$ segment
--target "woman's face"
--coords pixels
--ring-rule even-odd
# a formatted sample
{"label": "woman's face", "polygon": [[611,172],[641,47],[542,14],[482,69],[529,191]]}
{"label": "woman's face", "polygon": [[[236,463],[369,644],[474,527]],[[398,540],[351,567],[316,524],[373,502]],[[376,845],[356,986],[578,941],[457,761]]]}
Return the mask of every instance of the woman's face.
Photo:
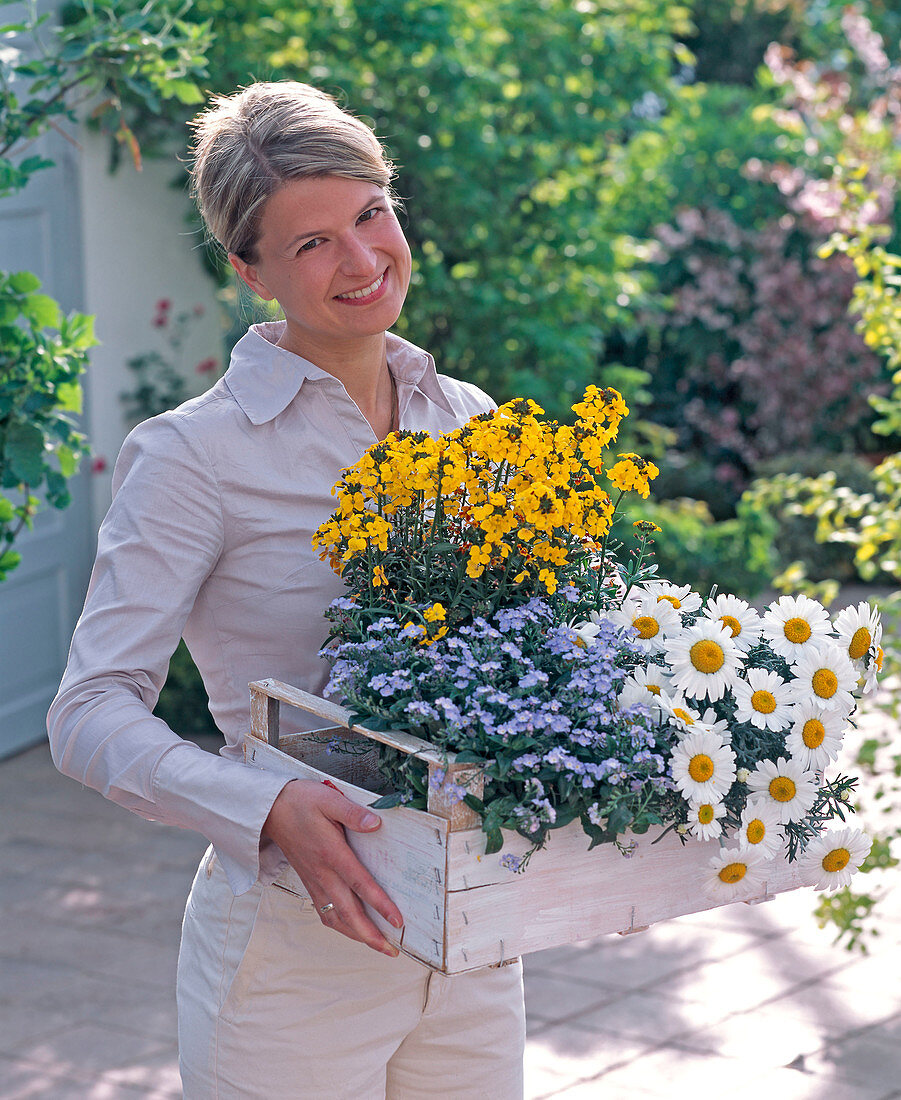
{"label": "woman's face", "polygon": [[411,276],[411,254],[395,213],[382,188],[369,182],[330,176],[287,181],[269,200],[262,213],[256,263],[250,266],[231,254],[230,261],[249,287],[266,300],[276,299],[286,315],[287,327],[281,344],[315,362],[317,352],[352,351],[353,345],[386,331],[396,322],[402,307]]}

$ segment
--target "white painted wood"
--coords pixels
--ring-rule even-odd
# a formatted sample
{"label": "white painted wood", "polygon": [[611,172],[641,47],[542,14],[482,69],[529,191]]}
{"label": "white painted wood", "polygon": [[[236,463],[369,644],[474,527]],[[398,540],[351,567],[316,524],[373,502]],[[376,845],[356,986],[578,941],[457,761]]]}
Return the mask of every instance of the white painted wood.
{"label": "white painted wood", "polygon": [[[719,849],[718,841],[683,843],[671,832],[656,844],[651,843],[663,830],[657,829],[638,837],[627,835],[622,842],[635,844],[634,854],[628,859],[613,845],[604,844],[588,852],[588,840],[577,821],[551,835],[546,850],[535,853],[524,872],[513,873],[500,865],[503,853],[521,854],[529,845],[514,834],[506,834],[503,852],[484,856],[484,840],[469,832],[449,836],[447,913],[448,973],[503,961],[515,955],[612,933],[640,930],[661,920],[717,907],[702,889],[711,858]],[[813,883],[802,879],[798,865],[777,859],[773,872],[752,900],[764,900],[779,892]]]}
{"label": "white painted wood", "polygon": [[[406,953],[438,969],[443,969],[445,952],[444,922],[447,822],[430,814],[400,807],[379,813],[383,824],[377,831],[365,834],[347,830],[348,843],[363,864],[398,906],[406,921],[402,936],[368,906],[367,912],[389,941],[396,944]],[[375,799],[372,793],[292,758],[249,734],[245,739],[245,760],[248,764],[284,775],[321,782],[327,779],[349,799],[361,805],[368,805]],[[279,882],[301,896],[307,895],[299,878],[292,872]]]}

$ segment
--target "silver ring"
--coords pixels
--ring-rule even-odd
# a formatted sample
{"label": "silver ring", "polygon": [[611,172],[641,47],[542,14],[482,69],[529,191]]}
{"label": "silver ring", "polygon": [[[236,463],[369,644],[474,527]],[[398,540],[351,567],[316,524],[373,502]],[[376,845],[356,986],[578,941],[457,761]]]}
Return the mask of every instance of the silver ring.
{"label": "silver ring", "polygon": [[320,912],[324,914],[329,912],[335,909],[335,903],[329,902],[319,907]]}

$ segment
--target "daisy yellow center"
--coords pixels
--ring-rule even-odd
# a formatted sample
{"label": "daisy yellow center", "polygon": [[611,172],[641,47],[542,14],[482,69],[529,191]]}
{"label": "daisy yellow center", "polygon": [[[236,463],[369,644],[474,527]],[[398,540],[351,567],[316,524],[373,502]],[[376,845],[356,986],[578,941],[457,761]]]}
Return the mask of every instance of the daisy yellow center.
{"label": "daisy yellow center", "polygon": [[736,862],[725,865],[718,873],[718,878],[724,883],[732,885],[741,881],[745,876],[747,872],[747,865],[740,862]]}
{"label": "daisy yellow center", "polygon": [[816,695],[821,698],[830,698],[836,693],[838,686],[838,679],[835,673],[831,669],[825,668],[821,668],[816,671],[812,678],[812,686]]}
{"label": "daisy yellow center", "polygon": [[766,825],[759,819],[754,819],[748,823],[745,832],[746,837],[749,843],[754,844],[760,843],[763,839],[766,833]]}
{"label": "daisy yellow center", "polygon": [[832,873],[840,871],[847,865],[850,860],[850,852],[845,848],[837,848],[829,852],[822,860],[822,866],[825,871]]}
{"label": "daisy yellow center", "polygon": [[648,639],[652,638],[658,634],[660,629],[659,624],[652,616],[640,616],[633,620],[633,627],[638,630],[639,636],[643,639]]}
{"label": "daisy yellow center", "polygon": [[764,690],[756,690],[751,697],[751,704],[753,709],[764,714],[772,714],[776,708],[776,702],[775,698],[771,692]]}
{"label": "daisy yellow center", "polygon": [[681,609],[682,603],[677,597],[669,595],[658,596],[658,603],[664,601],[668,602],[677,610]]}
{"label": "daisy yellow center", "polygon": [[685,710],[676,706],[673,710],[673,715],[683,721],[687,725],[694,725],[694,718]]}
{"label": "daisy yellow center", "polygon": [[812,632],[810,625],[804,618],[796,617],[786,621],[784,625],[784,634],[787,640],[795,644],[801,644],[809,640]]}
{"label": "daisy yellow center", "polygon": [[805,746],[811,749],[818,747],[822,744],[825,736],[825,728],[823,723],[819,719],[812,718],[805,721],[802,731],[802,739]]}
{"label": "daisy yellow center", "polygon": [[697,818],[700,824],[710,824],[714,819],[714,807],[710,804],[703,804],[698,808]]}
{"label": "daisy yellow center", "polygon": [[733,616],[727,615],[720,616],[720,621],[730,630],[733,637],[737,637],[741,633],[742,629],[741,625],[738,619]]}
{"label": "daisy yellow center", "polygon": [[783,803],[789,802],[795,798],[797,790],[795,783],[788,776],[778,776],[769,783],[769,793],[774,800]]}
{"label": "daisy yellow center", "polygon": [[688,773],[694,782],[701,783],[708,781],[714,775],[714,763],[710,756],[703,754],[697,754],[691,758],[688,768]]}
{"label": "daisy yellow center", "polygon": [[723,666],[725,659],[724,651],[715,641],[708,639],[703,639],[694,643],[690,650],[690,657],[693,667],[698,671],[705,674],[714,674]]}
{"label": "daisy yellow center", "polygon": [[652,684],[647,684],[646,688],[648,692],[656,696],[661,693],[661,689],[658,685]]}
{"label": "daisy yellow center", "polygon": [[849,656],[853,659],[857,660],[863,657],[867,653],[872,643],[872,636],[869,630],[865,627],[860,627],[855,632],[849,645],[848,650]]}

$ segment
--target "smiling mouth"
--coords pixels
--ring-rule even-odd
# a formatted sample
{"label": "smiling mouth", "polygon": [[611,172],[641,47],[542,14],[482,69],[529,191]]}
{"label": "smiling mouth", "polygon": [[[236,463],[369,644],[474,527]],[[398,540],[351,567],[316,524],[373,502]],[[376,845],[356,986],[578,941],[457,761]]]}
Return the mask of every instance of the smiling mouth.
{"label": "smiling mouth", "polygon": [[387,269],[385,269],[377,279],[366,287],[359,290],[346,293],[335,296],[337,301],[361,301],[371,297],[379,291],[383,284],[387,275]]}

